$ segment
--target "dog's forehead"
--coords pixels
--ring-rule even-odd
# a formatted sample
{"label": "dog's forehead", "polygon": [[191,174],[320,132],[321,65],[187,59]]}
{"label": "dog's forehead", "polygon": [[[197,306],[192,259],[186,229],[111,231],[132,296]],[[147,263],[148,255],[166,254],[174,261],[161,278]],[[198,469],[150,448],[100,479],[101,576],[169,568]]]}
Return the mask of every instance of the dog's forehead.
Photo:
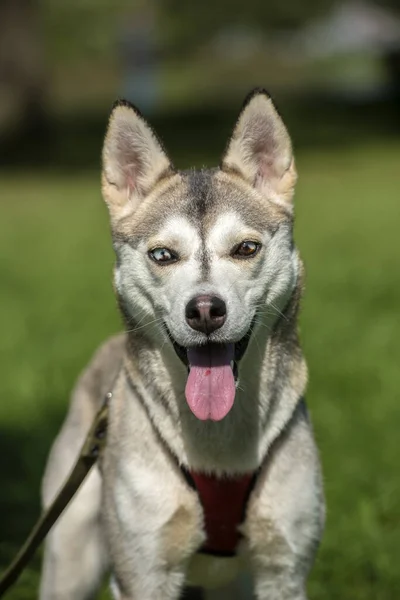
{"label": "dog's forehead", "polygon": [[260,196],[250,185],[234,174],[229,174],[217,169],[196,169],[180,172],[156,190],[137,213],[122,222],[118,231],[114,231],[114,235],[126,238],[146,238],[164,230],[167,223],[177,219],[185,219],[202,237],[207,236],[216,223],[225,215],[237,214],[237,219],[229,220],[233,227],[240,224],[257,231],[273,233],[283,221],[287,221],[287,214],[277,206]]}
{"label": "dog's forehead", "polygon": [[203,232],[207,232],[225,215],[236,213],[238,220],[231,220],[232,225],[239,222],[248,227],[260,231],[275,230],[286,216],[280,209],[276,209],[271,203],[261,198],[256,191],[239,177],[225,173],[218,169],[194,169],[182,173],[182,185],[178,195],[176,207],[180,214],[184,214],[197,228],[201,228]]}

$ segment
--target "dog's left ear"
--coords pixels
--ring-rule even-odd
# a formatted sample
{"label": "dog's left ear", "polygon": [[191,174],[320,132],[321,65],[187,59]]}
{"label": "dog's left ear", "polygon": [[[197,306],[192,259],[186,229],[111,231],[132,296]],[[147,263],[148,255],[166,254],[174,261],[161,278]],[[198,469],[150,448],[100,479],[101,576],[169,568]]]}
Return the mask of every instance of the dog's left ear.
{"label": "dog's left ear", "polygon": [[222,160],[221,169],[227,172],[235,172],[253,186],[265,197],[280,204],[290,207],[291,202],[297,177],[292,150],[291,140],[284,124],[267,92],[262,89],[256,89],[247,97]]}
{"label": "dog's left ear", "polygon": [[102,191],[112,219],[117,220],[135,211],[145,197],[149,194],[159,181],[175,173],[173,166],[156,135],[140,113],[135,107],[126,101],[122,100],[115,103],[111,114],[103,148],[103,155]]}

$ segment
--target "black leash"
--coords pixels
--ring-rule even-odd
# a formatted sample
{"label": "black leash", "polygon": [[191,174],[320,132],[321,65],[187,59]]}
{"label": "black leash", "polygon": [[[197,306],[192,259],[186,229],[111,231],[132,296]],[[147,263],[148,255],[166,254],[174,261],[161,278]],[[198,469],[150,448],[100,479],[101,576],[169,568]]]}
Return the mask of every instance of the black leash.
{"label": "black leash", "polygon": [[10,588],[18,579],[22,572],[49,531],[73,497],[97,461],[99,456],[105,445],[108,421],[108,415],[109,403],[114,393],[108,392],[105,397],[102,406],[96,415],[77,460],[68,478],[52,503],[40,517],[19,552],[0,579],[0,597],[3,597]]}

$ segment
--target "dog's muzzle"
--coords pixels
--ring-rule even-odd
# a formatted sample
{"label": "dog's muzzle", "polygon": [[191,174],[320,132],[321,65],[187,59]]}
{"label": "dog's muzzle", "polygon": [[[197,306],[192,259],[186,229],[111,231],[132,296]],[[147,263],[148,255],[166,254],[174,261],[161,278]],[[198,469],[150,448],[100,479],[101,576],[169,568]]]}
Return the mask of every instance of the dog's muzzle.
{"label": "dog's muzzle", "polygon": [[[247,349],[252,333],[255,323],[255,319],[253,319],[252,323],[246,334],[237,342],[234,343],[234,359],[232,362],[232,368],[235,379],[237,381],[239,372],[238,371],[238,363],[243,357]],[[169,338],[177,355],[180,359],[189,369],[188,348],[179,344],[174,338],[167,326],[164,324]],[[220,343],[213,342],[208,342],[209,345],[217,345]]]}

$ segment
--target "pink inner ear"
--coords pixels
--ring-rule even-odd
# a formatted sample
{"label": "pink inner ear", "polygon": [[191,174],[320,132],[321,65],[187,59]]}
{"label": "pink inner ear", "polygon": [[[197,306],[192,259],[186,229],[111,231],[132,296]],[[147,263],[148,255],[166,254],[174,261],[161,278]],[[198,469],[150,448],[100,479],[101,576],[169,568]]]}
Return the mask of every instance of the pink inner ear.
{"label": "pink inner ear", "polygon": [[265,152],[258,152],[256,156],[257,166],[257,171],[254,183],[254,186],[260,188],[265,181],[270,178],[274,177],[274,163],[273,159],[270,155]]}
{"label": "pink inner ear", "polygon": [[137,177],[138,171],[136,163],[130,163],[125,165],[124,165],[123,169],[126,186],[129,195],[136,189],[137,183]]}

